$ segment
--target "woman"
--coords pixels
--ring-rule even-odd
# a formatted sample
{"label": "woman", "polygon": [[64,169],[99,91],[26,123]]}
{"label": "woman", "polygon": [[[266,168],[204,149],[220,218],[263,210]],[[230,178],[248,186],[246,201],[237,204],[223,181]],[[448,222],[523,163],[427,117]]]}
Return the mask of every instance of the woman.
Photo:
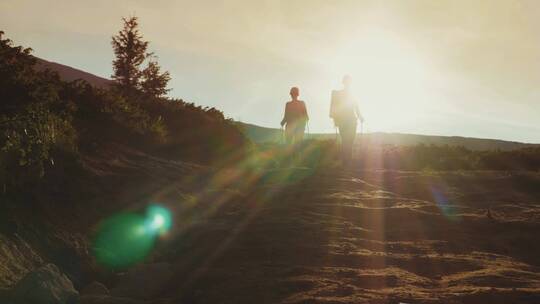
{"label": "woman", "polygon": [[309,118],[308,117],[306,107],[304,101],[298,100],[299,94],[299,89],[296,87],[292,87],[290,90],[290,95],[292,100],[286,103],[284,118],[281,122],[282,128],[285,124],[285,130],[286,140],[288,144],[294,144],[302,141],[306,124]]}

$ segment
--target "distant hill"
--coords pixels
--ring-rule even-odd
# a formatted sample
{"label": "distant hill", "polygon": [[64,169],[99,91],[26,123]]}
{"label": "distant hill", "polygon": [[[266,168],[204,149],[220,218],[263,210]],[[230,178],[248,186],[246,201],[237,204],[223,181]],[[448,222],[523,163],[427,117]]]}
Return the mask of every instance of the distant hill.
{"label": "distant hill", "polygon": [[[461,146],[474,151],[497,150],[507,151],[519,149],[527,147],[538,147],[540,145],[492,139],[487,139],[452,136],[441,136],[391,133],[383,133],[378,132],[358,135],[360,142],[378,146],[388,145],[403,146],[411,146],[421,144],[443,146],[441,145],[457,146]],[[282,138],[281,130],[279,129],[262,127],[251,124],[236,122],[247,137],[256,143],[273,142],[279,142]],[[310,134],[309,137],[317,139],[334,139],[336,134]]]}
{"label": "distant hill", "polygon": [[56,71],[59,75],[62,80],[68,82],[80,79],[84,80],[96,87],[103,88],[107,87],[111,85],[112,81],[81,70],[72,67],[42,59],[35,57],[38,61],[36,65],[37,69],[40,70],[50,69],[52,71]]}

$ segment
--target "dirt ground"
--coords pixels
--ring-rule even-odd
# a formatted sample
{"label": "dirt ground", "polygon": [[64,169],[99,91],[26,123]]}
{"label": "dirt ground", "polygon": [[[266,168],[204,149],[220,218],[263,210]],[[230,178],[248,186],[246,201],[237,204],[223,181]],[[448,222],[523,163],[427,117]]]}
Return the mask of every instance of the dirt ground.
{"label": "dirt ground", "polygon": [[[160,243],[150,262],[168,262],[175,273],[154,294],[153,298],[173,303],[540,303],[540,176],[536,173],[476,172],[457,172],[449,173],[346,170],[338,169],[315,171],[305,168],[291,168],[264,172],[254,176],[246,176],[234,171],[219,172],[197,181],[199,190],[174,180],[153,197],[174,211],[174,230]],[[240,185],[230,182],[236,179],[245,181]]]}
{"label": "dirt ground", "polygon": [[[143,303],[148,304],[197,303],[540,303],[540,172],[410,172],[332,168],[314,169],[300,167],[261,170],[239,166],[235,169],[214,169],[178,162],[166,161],[135,152],[123,157],[112,156],[102,155],[97,161],[85,160],[96,180],[86,187],[88,201],[81,205],[80,214],[69,217],[56,210],[53,214],[62,219],[67,231],[70,225],[95,227],[104,211],[110,214],[124,210],[142,210],[148,202],[158,203],[170,210],[173,216],[172,230],[162,237],[143,264],[156,270],[136,273],[140,265],[119,274],[115,279],[103,281],[115,297],[82,297],[80,303]],[[75,285],[79,289],[92,278],[82,275]],[[64,270],[69,270],[63,256],[54,261]],[[11,265],[24,265],[12,259],[5,262]],[[82,208],[91,204],[96,208]],[[134,282],[124,279],[131,276]]]}

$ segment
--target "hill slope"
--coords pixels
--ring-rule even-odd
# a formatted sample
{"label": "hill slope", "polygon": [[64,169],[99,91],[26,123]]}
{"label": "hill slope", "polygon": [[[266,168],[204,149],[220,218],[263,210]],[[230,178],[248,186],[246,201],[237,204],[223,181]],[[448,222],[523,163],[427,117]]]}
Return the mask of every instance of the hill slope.
{"label": "hill slope", "polygon": [[84,80],[96,87],[103,88],[107,87],[111,85],[112,81],[81,70],[65,65],[53,62],[38,58],[36,58],[38,62],[36,66],[38,70],[43,70],[48,69],[57,72],[62,80],[68,82],[80,79]]}
{"label": "hill slope", "polygon": [[[496,150],[509,151],[529,147],[537,147],[540,145],[517,142],[492,139],[473,138],[456,136],[442,136],[392,133],[385,133],[377,132],[358,135],[359,142],[377,146],[387,145],[404,146],[412,146],[420,144],[441,146],[445,145],[454,146],[461,146],[474,151]],[[262,127],[252,124],[238,122],[237,123],[248,138],[257,143],[272,142],[279,142],[282,138],[281,130],[279,129]],[[337,136],[334,134],[309,134],[309,138],[320,139],[333,139]]]}

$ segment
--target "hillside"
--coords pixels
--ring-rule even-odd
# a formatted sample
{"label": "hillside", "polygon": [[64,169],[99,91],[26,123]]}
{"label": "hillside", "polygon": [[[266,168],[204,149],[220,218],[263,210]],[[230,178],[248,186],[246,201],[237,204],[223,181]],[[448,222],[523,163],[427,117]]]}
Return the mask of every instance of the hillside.
{"label": "hillside", "polygon": [[43,70],[48,69],[57,72],[61,79],[62,80],[68,82],[80,79],[87,81],[90,84],[96,87],[102,88],[106,88],[112,84],[111,80],[103,78],[87,72],[65,65],[58,63],[49,61],[42,59],[36,57],[37,61],[36,68],[39,70]]}
{"label": "hillside", "polygon": [[[444,146],[444,145],[455,146],[461,146],[474,151],[480,151],[495,150],[508,151],[531,147],[539,147],[540,145],[493,139],[488,139],[474,138],[455,136],[442,136],[392,133],[381,133],[377,132],[375,133],[359,134],[357,143],[362,144],[367,144],[375,146],[393,145],[394,146],[413,146],[418,144]],[[278,142],[282,140],[282,135],[280,129],[262,127],[252,124],[237,122],[240,127],[246,136],[256,143],[273,142]],[[307,138],[320,139],[336,139],[336,134],[316,134],[309,134]]]}

